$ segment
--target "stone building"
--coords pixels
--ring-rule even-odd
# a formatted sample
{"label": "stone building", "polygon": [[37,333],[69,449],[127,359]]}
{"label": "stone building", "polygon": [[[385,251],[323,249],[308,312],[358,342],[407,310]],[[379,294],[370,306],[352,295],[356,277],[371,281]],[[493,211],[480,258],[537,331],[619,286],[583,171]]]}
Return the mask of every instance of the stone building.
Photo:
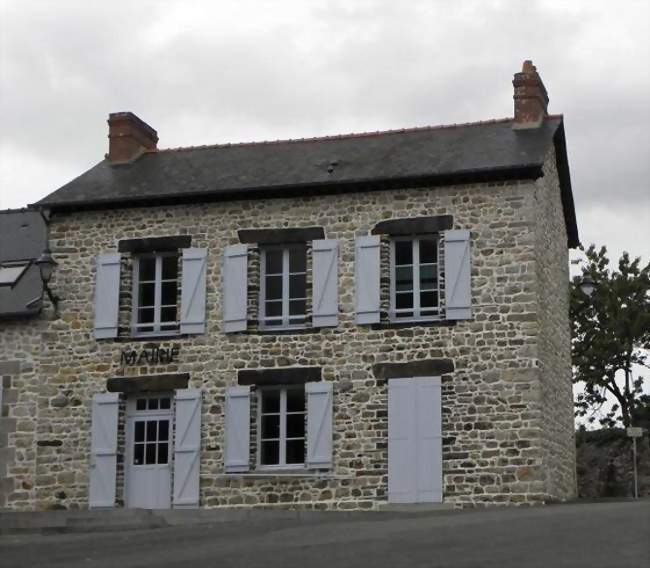
{"label": "stone building", "polygon": [[578,244],[562,116],[547,114],[548,95],[533,65],[528,61],[514,79],[514,118],[466,124],[285,141],[158,149],[156,131],[129,112],[109,116],[109,151],[103,161],[33,206],[48,222],[48,243],[58,265],[49,284],[58,309],[45,297],[41,313],[30,320],[8,317],[0,323],[0,372],[9,371],[12,396],[2,405],[5,419],[2,493],[6,508],[21,509],[105,507],[232,507],[275,506],[322,509],[376,509],[387,503],[447,502],[459,506],[542,503],[576,496],[568,307],[568,249]]}

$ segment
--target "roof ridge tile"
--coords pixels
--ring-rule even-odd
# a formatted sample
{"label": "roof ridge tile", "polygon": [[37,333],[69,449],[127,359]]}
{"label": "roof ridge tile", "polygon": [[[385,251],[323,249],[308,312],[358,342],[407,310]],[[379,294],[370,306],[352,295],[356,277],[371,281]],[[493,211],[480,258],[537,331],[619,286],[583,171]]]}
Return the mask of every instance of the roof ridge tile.
{"label": "roof ridge tile", "polygon": [[[378,136],[440,130],[466,127],[505,123],[514,121],[513,117],[502,117],[504,118],[491,119],[471,122],[457,123],[442,125],[432,125],[394,129],[351,133],[310,137],[269,140],[256,141],[234,142],[174,147],[151,150],[146,153],[168,153],[221,148],[240,147],[261,146],[283,144],[292,144],[362,138],[368,138]],[[558,118],[563,115],[548,115],[548,118]]]}

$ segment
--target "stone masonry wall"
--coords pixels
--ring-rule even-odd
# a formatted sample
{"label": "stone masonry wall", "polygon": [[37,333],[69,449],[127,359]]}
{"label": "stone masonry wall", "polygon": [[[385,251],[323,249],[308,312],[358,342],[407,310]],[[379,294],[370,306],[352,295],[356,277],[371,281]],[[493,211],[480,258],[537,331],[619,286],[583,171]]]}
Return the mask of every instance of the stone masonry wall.
{"label": "stone masonry wall", "polygon": [[544,410],[543,439],[544,461],[549,465],[545,470],[548,493],[558,499],[568,499],[577,497],[575,433],[571,362],[569,309],[569,263],[566,231],[562,213],[562,205],[554,150],[552,148],[546,157],[543,177],[536,182],[535,198],[537,215],[536,232],[536,266],[538,303],[540,379],[542,400]]}
{"label": "stone masonry wall", "polygon": [[[54,214],[50,229],[52,251],[60,264],[51,286],[61,298],[61,318],[47,322],[29,376],[38,382],[38,394],[23,424],[32,428],[37,415],[37,438],[46,445],[34,447],[32,431],[29,445],[16,454],[15,471],[33,471],[34,488],[11,494],[10,508],[87,507],[91,395],[104,391],[109,377],[189,371],[191,387],[202,388],[201,506],[285,506],[328,509],[375,508],[387,499],[387,385],[373,376],[373,364],[444,357],[454,359],[455,372],[443,377],[443,465],[445,500],[460,506],[505,503],[536,503],[566,495],[548,468],[570,471],[574,457],[563,454],[551,464],[549,423],[540,376],[539,332],[542,322],[536,255],[540,253],[535,225],[543,192],[535,183],[510,183],[426,189],[422,188],[330,195]],[[207,292],[207,334],[154,342],[158,346],[180,346],[179,361],[169,365],[120,367],[120,350],[148,346],[121,333],[118,341],[92,339],[95,254],[117,250],[118,238],[190,234],[193,246],[208,247]],[[368,234],[375,224],[384,219],[446,214],[454,216],[454,227],[471,229],[473,319],[450,324],[357,326],[354,322],[354,236]],[[237,229],[324,226],[327,238],[339,239],[339,327],[280,334],[256,331],[252,322],[247,333],[225,334],[221,331],[221,258],[225,246],[237,243]],[[258,473],[225,475],[223,465],[224,388],[237,382],[237,370],[308,365],[322,366],[323,378],[334,383],[334,466],[332,471],[283,476]],[[124,300],[120,324],[129,325],[129,305]],[[249,319],[256,319],[256,302],[250,302]],[[128,258],[124,257],[123,276],[128,279]],[[249,268],[256,262],[252,253]]]}
{"label": "stone masonry wall", "polygon": [[0,419],[0,509],[5,507],[24,509],[33,508],[35,501],[35,477],[37,446],[36,442],[37,420],[37,399],[39,392],[39,383],[35,368],[35,360],[39,357],[40,341],[40,332],[44,323],[39,317],[27,319],[0,321]]}

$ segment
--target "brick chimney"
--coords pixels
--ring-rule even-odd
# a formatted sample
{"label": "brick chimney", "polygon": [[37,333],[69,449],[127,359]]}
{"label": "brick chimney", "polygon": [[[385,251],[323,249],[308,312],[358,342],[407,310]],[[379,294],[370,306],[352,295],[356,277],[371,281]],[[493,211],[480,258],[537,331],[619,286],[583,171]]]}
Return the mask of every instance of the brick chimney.
{"label": "brick chimney", "polygon": [[107,156],[110,163],[115,164],[127,163],[136,159],[143,153],[149,151],[156,151],[158,139],[157,132],[134,114],[130,112],[109,113],[108,123],[109,127],[109,152]]}
{"label": "brick chimney", "polygon": [[514,90],[514,119],[513,128],[518,129],[537,128],[542,124],[544,117],[548,115],[547,108],[549,99],[544,85],[532,61],[526,60],[523,64],[521,72],[515,74],[513,82]]}

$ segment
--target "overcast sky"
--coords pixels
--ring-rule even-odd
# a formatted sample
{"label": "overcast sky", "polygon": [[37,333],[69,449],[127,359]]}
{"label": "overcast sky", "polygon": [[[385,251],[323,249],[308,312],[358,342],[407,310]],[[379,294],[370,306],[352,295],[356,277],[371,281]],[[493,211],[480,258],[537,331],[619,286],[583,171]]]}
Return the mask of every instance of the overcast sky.
{"label": "overcast sky", "polygon": [[161,147],[310,136],[481,120],[512,115],[512,77],[526,57],[534,60],[550,94],[549,112],[565,114],[568,149],[581,241],[608,245],[614,256],[624,249],[647,260],[650,256],[650,24],[649,1],[493,1],[267,1],[221,0],[217,2],[130,1],[118,2],[0,0],[0,208],[16,208],[35,202],[101,160],[108,147],[106,118],[109,112],[132,110],[158,131]]}

